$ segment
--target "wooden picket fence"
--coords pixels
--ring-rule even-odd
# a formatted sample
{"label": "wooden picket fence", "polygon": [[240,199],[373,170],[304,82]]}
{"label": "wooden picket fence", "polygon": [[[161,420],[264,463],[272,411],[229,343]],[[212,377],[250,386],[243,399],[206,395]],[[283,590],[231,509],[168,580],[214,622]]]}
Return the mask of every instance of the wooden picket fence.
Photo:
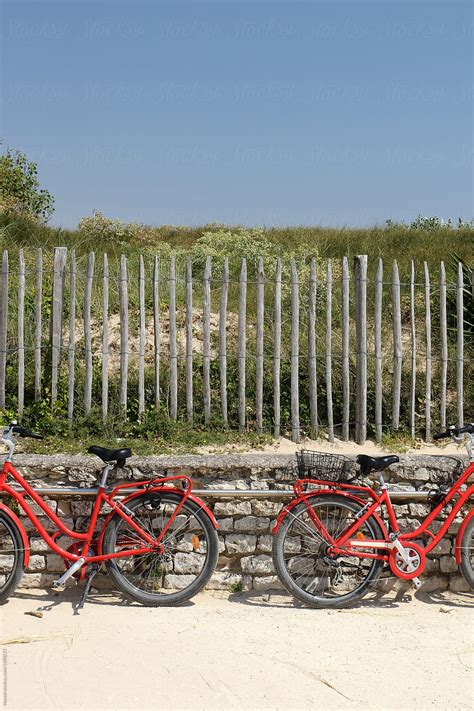
{"label": "wooden picket fence", "polygon": [[[434,419],[437,427],[445,428],[450,404],[460,426],[465,415],[472,418],[472,391],[466,375],[471,353],[465,354],[464,312],[465,286],[470,277],[458,263],[456,283],[447,283],[445,265],[441,263],[435,281],[424,262],[422,282],[417,282],[413,260],[408,281],[401,282],[397,262],[392,263],[389,281],[385,281],[383,259],[378,259],[374,275],[369,278],[367,255],[355,256],[351,270],[348,259],[319,261],[312,258],[303,278],[300,266],[293,260],[283,276],[281,259],[276,260],[270,279],[261,258],[250,278],[246,259],[241,260],[239,276],[231,278],[227,258],[214,276],[212,259],[208,257],[198,280],[193,274],[193,263],[189,257],[178,275],[176,260],[172,255],[165,265],[155,256],[148,273],[144,255],[138,257],[138,274],[130,275],[128,259],[122,255],[118,270],[111,271],[106,253],[98,272],[95,253],[88,256],[86,267],[78,269],[75,251],[57,247],[50,272],[45,268],[43,251],[38,249],[27,271],[23,249],[13,269],[7,251],[3,252],[0,311],[0,410],[5,410],[14,379],[17,411],[21,415],[25,408],[25,353],[29,356],[34,373],[33,398],[39,401],[46,381],[52,405],[56,403],[62,375],[67,379],[67,412],[72,422],[78,409],[87,415],[99,403],[104,420],[110,415],[110,284],[117,284],[119,329],[118,402],[126,412],[130,396],[130,317],[137,326],[138,348],[136,355],[138,417],[150,406],[165,408],[170,418],[185,417],[191,424],[199,411],[206,426],[217,413],[223,426],[232,426],[228,412],[234,404],[238,414],[235,424],[242,430],[250,426],[262,433],[269,426],[263,381],[271,377],[271,428],[275,436],[289,430],[295,442],[304,434],[318,435],[323,429],[331,442],[338,433],[344,441],[366,442],[369,429],[379,441],[386,430],[407,429],[413,437],[422,430],[427,441],[432,437]],[[288,319],[290,390],[289,426],[282,427],[282,321]],[[237,380],[236,403],[229,403],[229,337],[236,345]],[[338,393],[342,389],[341,422],[334,422],[334,370],[338,373]],[[212,295],[218,289],[217,325],[211,330]],[[100,368],[100,404],[94,396],[94,363]],[[198,357],[202,386],[198,401],[193,387]],[[401,399],[403,391],[409,392],[406,420],[401,422]],[[229,287],[235,287],[235,311],[229,321]],[[368,390],[373,395],[372,422],[368,422]],[[100,330],[100,348],[94,351],[94,328]],[[130,288],[137,291],[137,305],[129,306]],[[203,347],[197,355],[194,341],[197,330]],[[198,294],[201,317],[197,324],[194,303]],[[144,385],[152,369],[152,397]],[[436,375],[436,412],[433,399],[433,363]],[[390,367],[390,386],[388,391],[383,367]],[[152,344],[148,340],[147,315],[152,325]],[[252,386],[250,391],[248,377],[249,359],[252,364]],[[31,333],[31,345],[25,343],[26,323]],[[92,303],[95,292],[100,293],[100,307]],[[300,423],[302,404],[309,417]],[[34,294],[25,308],[27,288]],[[78,334],[78,320],[83,325],[83,339]],[[82,379],[80,404],[78,394],[78,378]],[[448,304],[454,304],[455,314],[448,314]],[[16,307],[12,315],[13,291],[16,296]],[[431,316],[436,307],[436,328]],[[420,403],[420,377],[424,381]],[[447,301],[450,289],[456,297]],[[410,380],[402,390],[402,378]],[[249,292],[254,300],[249,310]],[[384,315],[390,313],[390,326]]]}

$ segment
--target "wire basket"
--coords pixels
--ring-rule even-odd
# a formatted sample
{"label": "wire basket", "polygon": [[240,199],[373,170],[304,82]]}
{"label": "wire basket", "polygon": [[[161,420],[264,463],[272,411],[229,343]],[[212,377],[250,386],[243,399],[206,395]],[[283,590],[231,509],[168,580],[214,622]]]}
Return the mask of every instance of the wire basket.
{"label": "wire basket", "polygon": [[350,459],[342,455],[329,454],[310,450],[302,450],[296,453],[298,478],[302,479],[311,478],[325,481],[338,482],[348,482],[353,480],[356,476],[353,472],[353,464]]}

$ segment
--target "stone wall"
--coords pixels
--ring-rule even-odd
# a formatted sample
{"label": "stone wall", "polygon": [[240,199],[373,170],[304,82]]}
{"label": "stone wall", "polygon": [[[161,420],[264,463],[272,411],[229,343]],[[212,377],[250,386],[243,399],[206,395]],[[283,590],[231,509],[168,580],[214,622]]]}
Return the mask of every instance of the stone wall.
{"label": "stone wall", "polygon": [[[272,529],[277,515],[285,501],[273,499],[205,497],[219,522],[220,558],[209,587],[215,589],[264,591],[280,588],[271,561]],[[293,457],[271,454],[222,455],[131,458],[126,468],[118,472],[121,480],[135,480],[178,471],[192,475],[195,489],[282,490],[291,489],[295,476],[292,471]],[[75,486],[83,488],[96,486],[101,464],[95,457],[58,455],[54,456],[17,455],[15,464],[34,486]],[[447,479],[453,467],[452,457],[436,457],[406,456],[388,471],[386,477],[397,490],[428,490]],[[458,591],[468,589],[457,569],[453,555],[454,539],[463,517],[459,515],[450,529],[448,538],[443,539],[430,556],[423,580],[424,590],[451,589]],[[26,517],[22,519],[31,539],[31,554],[30,565],[21,585],[29,587],[45,587],[64,570],[64,560],[50,551],[42,539],[32,535],[32,525]],[[61,516],[69,527],[78,530],[86,530],[93,499],[75,497],[49,500],[49,506]],[[430,511],[429,504],[407,501],[399,502],[395,507],[402,529],[410,529]],[[96,576],[97,585],[107,585],[108,578]],[[45,515],[42,520],[49,531],[55,530]],[[57,540],[66,547],[72,542],[63,536]],[[112,474],[108,483],[115,483],[118,479]]]}

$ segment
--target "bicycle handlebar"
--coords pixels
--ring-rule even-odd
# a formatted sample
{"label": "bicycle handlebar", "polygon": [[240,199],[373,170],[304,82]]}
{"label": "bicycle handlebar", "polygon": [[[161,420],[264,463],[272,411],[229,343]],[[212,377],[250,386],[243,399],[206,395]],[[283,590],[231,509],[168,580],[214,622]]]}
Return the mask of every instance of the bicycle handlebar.
{"label": "bicycle handlebar", "polygon": [[432,436],[434,440],[438,440],[446,438],[457,437],[463,434],[474,434],[474,422],[465,426],[458,428],[454,426],[450,426],[445,432],[438,433]]}

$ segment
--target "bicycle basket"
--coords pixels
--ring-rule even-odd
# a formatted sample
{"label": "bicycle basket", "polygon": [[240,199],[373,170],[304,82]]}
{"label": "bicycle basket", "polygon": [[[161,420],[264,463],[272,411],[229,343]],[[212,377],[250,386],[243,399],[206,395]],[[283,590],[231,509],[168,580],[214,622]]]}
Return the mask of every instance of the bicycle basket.
{"label": "bicycle basket", "polygon": [[348,482],[353,480],[357,476],[352,472],[353,465],[352,461],[348,458],[342,455],[329,454],[310,450],[302,450],[296,453],[298,478],[302,479],[311,478],[327,481],[336,482]]}

